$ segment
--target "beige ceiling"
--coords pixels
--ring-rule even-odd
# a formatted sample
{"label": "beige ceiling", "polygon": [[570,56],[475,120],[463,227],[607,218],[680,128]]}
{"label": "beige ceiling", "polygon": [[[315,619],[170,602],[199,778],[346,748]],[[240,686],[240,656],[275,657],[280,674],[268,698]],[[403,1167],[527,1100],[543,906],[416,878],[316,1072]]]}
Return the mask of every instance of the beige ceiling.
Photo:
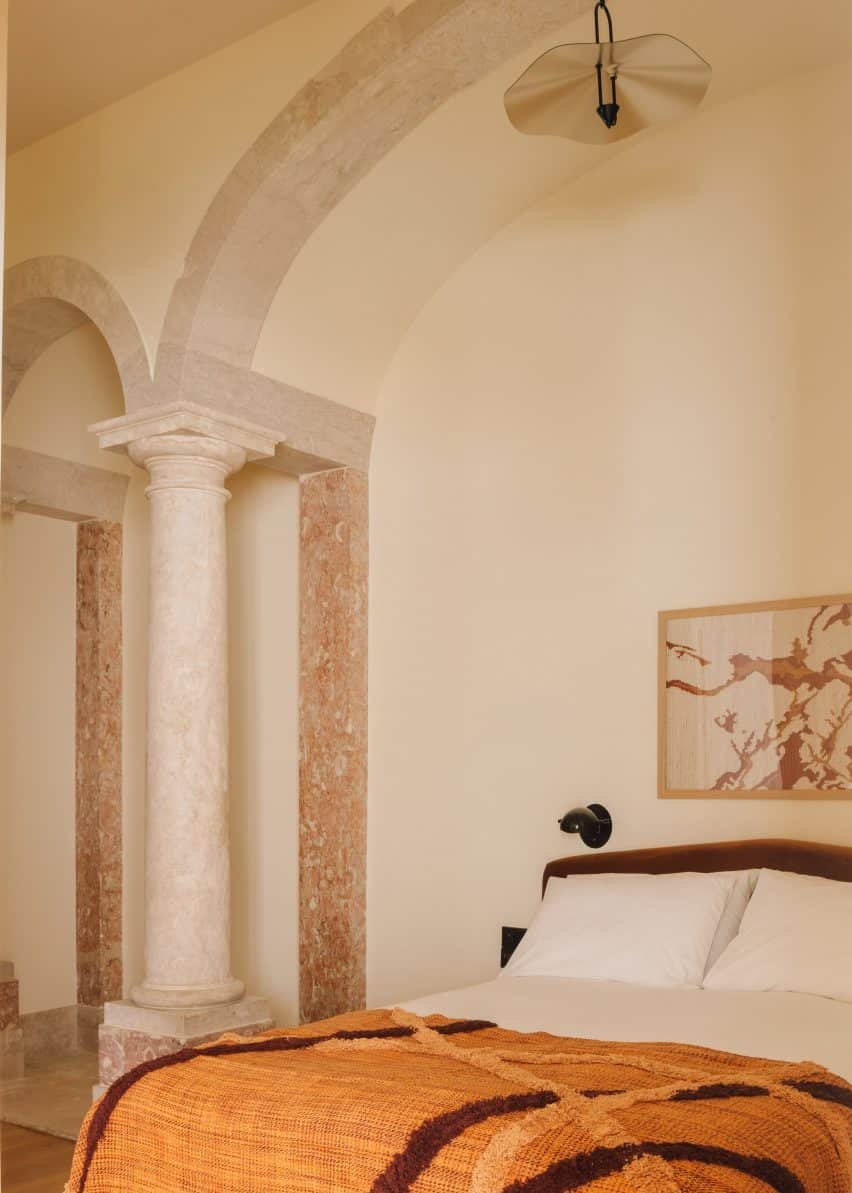
{"label": "beige ceiling", "polygon": [[312,0],[11,0],[9,48],[9,113],[8,150],[12,152],[107,105],[305,6]]}

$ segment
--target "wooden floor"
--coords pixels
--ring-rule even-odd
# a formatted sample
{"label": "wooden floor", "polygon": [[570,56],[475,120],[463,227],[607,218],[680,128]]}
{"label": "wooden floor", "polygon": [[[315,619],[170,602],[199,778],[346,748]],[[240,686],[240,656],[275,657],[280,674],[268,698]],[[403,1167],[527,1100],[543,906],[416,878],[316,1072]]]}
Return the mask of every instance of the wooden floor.
{"label": "wooden floor", "polygon": [[67,1141],[7,1124],[0,1124],[0,1185],[3,1193],[61,1193],[69,1176],[74,1145]]}

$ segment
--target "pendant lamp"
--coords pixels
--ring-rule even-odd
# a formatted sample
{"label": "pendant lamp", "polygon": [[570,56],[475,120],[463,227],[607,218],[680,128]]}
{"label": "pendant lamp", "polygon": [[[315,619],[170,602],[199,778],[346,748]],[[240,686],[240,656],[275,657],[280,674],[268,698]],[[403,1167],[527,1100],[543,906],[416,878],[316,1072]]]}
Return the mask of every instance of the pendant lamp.
{"label": "pendant lamp", "polygon": [[606,144],[630,137],[644,128],[669,123],[687,114],[701,103],[711,80],[712,68],[699,54],[677,38],[663,34],[649,34],[621,41],[615,41],[612,18],[605,0],[598,0],[594,12],[595,42],[559,45],[540,55],[505,93],[505,107],[510,120],[518,131],[531,135],[558,136],[589,144]]}

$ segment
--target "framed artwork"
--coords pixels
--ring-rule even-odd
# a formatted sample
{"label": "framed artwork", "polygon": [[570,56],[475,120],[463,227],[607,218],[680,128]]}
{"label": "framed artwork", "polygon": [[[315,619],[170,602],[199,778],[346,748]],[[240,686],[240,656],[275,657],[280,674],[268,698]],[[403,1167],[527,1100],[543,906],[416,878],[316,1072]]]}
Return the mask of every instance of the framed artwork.
{"label": "framed artwork", "polygon": [[659,794],[661,798],[784,798],[852,799],[852,594],[765,603],[667,611],[659,614]]}

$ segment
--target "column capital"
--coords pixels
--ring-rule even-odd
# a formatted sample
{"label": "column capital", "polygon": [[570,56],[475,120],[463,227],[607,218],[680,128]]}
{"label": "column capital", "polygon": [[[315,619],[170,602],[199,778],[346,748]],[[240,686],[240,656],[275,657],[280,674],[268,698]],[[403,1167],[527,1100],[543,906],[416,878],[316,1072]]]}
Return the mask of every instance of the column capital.
{"label": "column capital", "polygon": [[125,451],[138,461],[148,449],[151,440],[161,439],[169,444],[169,454],[179,455],[181,436],[186,436],[186,455],[194,454],[200,439],[209,439],[239,450],[247,461],[274,456],[276,445],[284,440],[279,433],[233,415],[215,413],[196,403],[180,401],[164,405],[146,407],[131,414],[94,424],[89,429],[98,436],[100,446],[106,450]]}

